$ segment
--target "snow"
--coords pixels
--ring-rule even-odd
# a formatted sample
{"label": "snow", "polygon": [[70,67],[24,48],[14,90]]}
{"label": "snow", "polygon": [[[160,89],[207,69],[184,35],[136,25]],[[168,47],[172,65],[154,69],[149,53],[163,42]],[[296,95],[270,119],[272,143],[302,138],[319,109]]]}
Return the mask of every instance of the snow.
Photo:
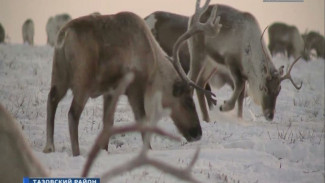
{"label": "snow", "polygon": [[[209,112],[213,122],[207,123],[202,121],[203,136],[201,140],[190,144],[183,137],[181,142],[174,142],[164,137],[154,136],[151,142],[153,149],[149,154],[151,158],[155,158],[178,167],[187,167],[197,148],[201,148],[198,160],[195,165],[192,172],[193,176],[203,182],[261,182],[265,183],[292,182],[324,182],[325,177],[324,162],[324,116],[324,59],[315,59],[309,62],[299,61],[292,70],[292,76],[296,82],[303,81],[303,86],[301,90],[296,90],[289,81],[283,82],[281,91],[278,97],[275,117],[272,122],[266,121],[262,115],[261,109],[249,98],[245,98],[243,119],[237,119],[236,114],[236,109],[227,113],[218,112],[219,105]],[[81,116],[79,128],[79,139],[81,155],[77,157],[72,157],[68,128],[67,116],[72,98],[71,91],[59,104],[56,115],[54,137],[56,152],[48,154],[42,152],[45,145],[46,135],[46,103],[50,85],[53,49],[49,46],[5,45],[1,44],[0,49],[0,101],[5,107],[17,120],[24,133],[24,137],[31,147],[35,155],[53,177],[73,177],[80,176],[82,168],[86,160],[87,155],[102,127],[102,98],[90,99],[87,104]],[[90,176],[98,177],[107,171],[130,160],[138,154],[142,145],[141,135],[136,133],[118,135],[112,138],[109,145],[109,153],[102,150],[91,170]],[[145,166],[113,179],[112,182],[153,182],[157,183],[182,181],[165,174],[151,167]],[[120,126],[133,123],[134,118],[126,97],[121,96],[115,115],[115,125]],[[175,135],[180,135],[170,118],[163,118],[158,125],[162,128]],[[230,97],[232,91],[228,86],[215,91],[219,104]],[[282,56],[276,56],[273,61],[277,67],[288,64],[288,60]]]}

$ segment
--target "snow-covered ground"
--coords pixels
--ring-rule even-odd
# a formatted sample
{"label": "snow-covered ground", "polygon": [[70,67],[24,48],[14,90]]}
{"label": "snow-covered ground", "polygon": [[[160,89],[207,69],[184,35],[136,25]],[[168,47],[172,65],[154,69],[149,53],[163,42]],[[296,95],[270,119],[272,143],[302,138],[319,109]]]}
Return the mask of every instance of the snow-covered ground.
{"label": "snow-covered ground", "polygon": [[[198,146],[202,149],[192,172],[197,179],[203,182],[257,182],[261,183],[274,182],[292,183],[303,182],[323,183],[325,178],[324,159],[324,60],[318,59],[309,62],[299,61],[292,71],[292,75],[296,81],[303,81],[303,86],[301,90],[296,90],[289,81],[282,82],[282,90],[277,101],[275,120],[271,122],[266,121],[262,115],[261,109],[246,97],[244,104],[244,117],[241,121],[236,116],[236,110],[226,113],[219,112],[217,107],[209,113],[213,122],[208,123],[202,122],[203,135],[200,141],[192,143],[187,143],[184,138],[181,142],[175,142],[163,137],[154,136],[151,142],[153,149],[149,155],[178,167],[187,167]],[[23,134],[36,156],[47,169],[53,177],[75,177],[80,175],[88,153],[102,126],[102,98],[90,99],[87,104],[80,119],[79,136],[81,156],[77,157],[72,157],[69,138],[67,116],[72,97],[71,92],[60,102],[56,115],[54,137],[56,152],[48,154],[42,153],[46,138],[46,103],[50,85],[53,49],[47,46],[7,45],[0,45],[0,101],[15,118],[23,130]],[[97,177],[106,171],[131,159],[137,155],[142,145],[141,136],[137,133],[114,136],[111,140],[109,146],[109,153],[102,150],[89,175]],[[153,182],[157,183],[181,181],[150,167],[143,167],[112,180],[112,182],[134,183]],[[115,115],[115,125],[124,125],[133,123],[134,119],[126,97],[122,96],[120,100]],[[180,135],[170,119],[166,118],[160,121],[158,125],[175,135]],[[219,103],[231,96],[230,87],[225,87],[220,90],[215,90]],[[274,59],[274,63],[278,66],[288,61],[283,57],[279,56]]]}

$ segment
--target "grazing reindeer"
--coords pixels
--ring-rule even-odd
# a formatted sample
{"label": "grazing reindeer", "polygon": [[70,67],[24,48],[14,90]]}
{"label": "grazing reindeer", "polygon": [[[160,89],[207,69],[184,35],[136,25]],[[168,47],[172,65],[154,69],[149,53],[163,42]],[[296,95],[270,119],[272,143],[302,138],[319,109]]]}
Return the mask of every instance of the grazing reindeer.
{"label": "grazing reindeer", "polygon": [[[287,74],[283,77],[283,66],[277,71],[271,60],[271,56],[263,50],[264,43],[262,39],[261,32],[258,24],[254,17],[249,13],[241,12],[228,6],[218,5],[217,15],[213,15],[213,6],[209,6],[206,12],[202,16],[199,20],[194,14],[189,23],[189,28],[191,28],[200,21],[205,21],[213,16],[219,16],[222,26],[220,32],[213,37],[206,34],[200,33],[193,35],[189,32],[185,33],[175,44],[174,49],[179,49],[180,43],[189,37],[189,45],[191,57],[191,62],[189,76],[192,81],[196,81],[200,87],[204,87],[214,69],[209,63],[210,60],[226,66],[230,72],[235,85],[232,97],[219,107],[221,111],[228,111],[234,108],[237,99],[238,100],[239,112],[240,117],[242,114],[242,107],[244,94],[245,82],[247,81],[249,86],[249,90],[255,102],[261,105],[264,115],[267,120],[272,120],[274,116],[276,99],[281,89],[280,83],[284,80],[289,79],[296,88],[300,89],[301,86],[297,86],[293,81],[291,77],[290,72],[293,66],[299,59],[293,62]],[[209,115],[206,106],[203,93],[199,91],[197,93],[204,120],[209,121]]]}
{"label": "grazing reindeer", "polygon": [[287,57],[290,58],[292,55],[296,60],[299,56],[303,56],[304,60],[309,60],[309,56],[305,53],[304,48],[304,41],[298,30],[295,26],[290,26],[283,23],[275,23],[270,26],[268,30],[269,36],[269,49],[273,57],[276,53],[283,53],[283,54],[287,53]]}
{"label": "grazing reindeer", "polygon": [[49,44],[51,46],[55,46],[55,43],[57,39],[57,35],[59,31],[67,22],[71,20],[71,19],[70,15],[66,14],[59,14],[57,15],[49,18],[46,25],[47,39],[47,44]]}
{"label": "grazing reindeer", "polygon": [[316,32],[312,31],[307,34],[304,34],[303,37],[305,41],[307,52],[308,53],[310,54],[310,51],[314,49],[315,49],[317,56],[322,58],[325,59],[325,40],[323,36]]}
{"label": "grazing reindeer", "polygon": [[37,159],[33,155],[30,148],[24,139],[21,129],[17,125],[17,123],[5,109],[0,103],[0,162],[1,182],[22,182],[23,177],[43,177],[48,176],[46,172]]}
{"label": "grazing reindeer", "polygon": [[0,24],[0,43],[3,43],[5,40],[5,31],[1,23]]}
{"label": "grazing reindeer", "polygon": [[24,23],[22,29],[23,43],[28,43],[26,44],[33,45],[34,43],[34,23],[32,19],[27,19]]}
{"label": "grazing reindeer", "polygon": [[[172,56],[173,45],[174,45],[179,37],[187,31],[187,28],[189,17],[172,13],[160,11],[158,11],[146,16],[145,20],[151,30],[152,33],[160,45],[163,50],[170,56]],[[226,84],[233,88],[233,83],[228,70],[218,68],[215,73],[212,77],[213,77],[211,84],[215,87],[220,88]],[[181,65],[186,74],[188,73],[190,64],[190,57],[188,45],[186,44],[180,48],[179,53],[179,57]],[[208,82],[206,86],[206,90],[211,90]],[[212,103],[209,102],[209,107],[212,108]]]}
{"label": "grazing reindeer", "polygon": [[[50,152],[54,151],[54,144],[53,139],[55,111],[59,102],[70,87],[74,96],[69,112],[69,129],[73,156],[80,155],[78,140],[78,124],[81,113],[89,97],[93,98],[102,95],[104,96],[104,128],[108,128],[114,124],[106,123],[112,116],[107,115],[107,109],[111,102],[112,98],[109,91],[115,88],[123,77],[130,72],[134,74],[134,79],[127,88],[125,92],[135,116],[136,121],[141,121],[151,109],[150,102],[157,91],[162,92],[162,105],[171,109],[171,117],[178,129],[188,141],[200,140],[202,133],[201,128],[189,86],[180,77],[177,72],[180,72],[171,63],[169,59],[157,43],[143,20],[138,16],[129,12],[124,12],[113,15],[97,16],[87,16],[78,18],[71,21],[62,28],[59,32],[54,54],[51,87],[48,97],[47,112],[47,142],[43,152]],[[204,26],[198,25],[203,31],[209,30],[209,26],[213,26],[210,19]]]}
{"label": "grazing reindeer", "polygon": [[[158,11],[160,12],[155,12],[149,15],[144,19],[148,25],[151,31],[155,38],[158,42],[162,49],[170,56],[172,56],[173,46],[176,41],[180,36],[186,32],[187,28],[188,21],[188,17],[180,15],[164,12]],[[180,49],[179,53],[179,57],[182,67],[186,73],[188,72],[189,68],[189,54],[187,45],[185,45]]]}

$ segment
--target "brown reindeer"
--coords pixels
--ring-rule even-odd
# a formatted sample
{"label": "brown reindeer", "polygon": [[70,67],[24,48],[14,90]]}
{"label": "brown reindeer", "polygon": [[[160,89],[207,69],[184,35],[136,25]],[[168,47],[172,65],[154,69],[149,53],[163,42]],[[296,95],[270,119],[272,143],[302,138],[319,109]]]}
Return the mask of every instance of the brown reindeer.
{"label": "brown reindeer", "polygon": [[[176,43],[174,49],[178,51],[181,42],[189,38],[189,45],[191,57],[189,76],[192,81],[197,81],[197,85],[204,87],[215,69],[210,66],[212,60],[217,63],[226,66],[229,70],[234,83],[234,90],[230,99],[224,102],[220,107],[220,111],[228,111],[233,109],[237,99],[239,108],[238,115],[242,116],[242,110],[245,82],[248,82],[249,88],[248,92],[252,95],[254,101],[261,105],[264,115],[267,120],[272,120],[274,116],[276,99],[281,89],[280,83],[284,80],[289,79],[296,88],[300,89],[301,86],[297,86],[293,81],[290,74],[292,67],[299,59],[299,58],[291,65],[287,74],[283,77],[283,66],[277,71],[271,60],[271,56],[264,49],[264,44],[259,26],[255,18],[249,13],[239,11],[228,6],[223,5],[219,5],[216,14],[213,10],[213,6],[211,4],[199,20],[195,15],[191,17],[189,24],[189,28],[194,27],[200,21],[205,21],[214,16],[219,16],[222,26],[220,31],[217,35],[213,36],[201,33],[192,36],[190,32],[185,33]],[[204,98],[204,94],[199,91],[197,93],[201,110],[205,121],[210,121]]]}
{"label": "brown reindeer", "polygon": [[324,36],[316,32],[312,31],[311,30],[308,34],[304,34],[303,37],[305,41],[307,52],[309,55],[311,51],[311,50],[315,50],[318,58],[319,57],[325,59],[325,41]]}
{"label": "brown reindeer", "polygon": [[270,51],[273,57],[276,53],[282,53],[283,55],[287,54],[288,59],[292,56],[296,59],[300,56],[304,56],[302,57],[306,60],[309,60],[309,56],[306,53],[304,49],[304,41],[298,30],[295,26],[291,26],[284,23],[276,22],[271,25],[268,30],[269,36],[269,44],[268,46]]}
{"label": "brown reindeer", "polygon": [[[97,16],[87,16],[78,18],[71,21],[60,30],[54,54],[51,87],[48,97],[47,112],[47,142],[43,152],[50,152],[54,151],[54,144],[53,139],[55,111],[59,102],[70,87],[74,96],[69,112],[69,129],[73,156],[80,155],[78,140],[78,124],[81,113],[89,97],[93,98],[103,95],[104,99],[104,115],[103,120],[105,129],[114,124],[105,122],[113,116],[106,115],[107,109],[112,99],[110,93],[118,84],[123,77],[130,72],[134,74],[134,79],[125,92],[135,116],[136,121],[141,121],[141,119],[146,117],[151,108],[149,101],[153,99],[153,94],[159,91],[162,93],[162,105],[171,109],[171,117],[179,130],[188,141],[200,140],[202,133],[201,128],[193,100],[190,88],[185,82],[181,80],[170,60],[156,42],[145,22],[138,16],[129,12],[124,12],[113,15]],[[208,30],[208,27],[213,25],[210,20],[205,26],[199,25],[203,31]]]}
{"label": "brown reindeer", "polygon": [[53,17],[51,16],[48,20],[46,26],[47,40],[47,44],[49,44],[51,46],[55,46],[55,43],[57,39],[57,35],[59,31],[65,24],[71,20],[71,16],[69,14],[63,13],[65,14],[60,14],[56,15]]}

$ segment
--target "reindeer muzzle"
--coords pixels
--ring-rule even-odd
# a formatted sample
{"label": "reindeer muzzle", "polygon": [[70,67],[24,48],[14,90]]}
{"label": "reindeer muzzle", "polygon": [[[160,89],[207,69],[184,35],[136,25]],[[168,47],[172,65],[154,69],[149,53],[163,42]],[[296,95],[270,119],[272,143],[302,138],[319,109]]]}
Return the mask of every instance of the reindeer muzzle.
{"label": "reindeer muzzle", "polygon": [[271,121],[273,120],[274,116],[274,111],[269,110],[265,110],[264,112],[264,116],[266,120]]}
{"label": "reindeer muzzle", "polygon": [[187,136],[185,137],[188,142],[192,142],[200,140],[202,136],[202,130],[200,126],[197,127],[193,128],[192,127],[189,131]]}

